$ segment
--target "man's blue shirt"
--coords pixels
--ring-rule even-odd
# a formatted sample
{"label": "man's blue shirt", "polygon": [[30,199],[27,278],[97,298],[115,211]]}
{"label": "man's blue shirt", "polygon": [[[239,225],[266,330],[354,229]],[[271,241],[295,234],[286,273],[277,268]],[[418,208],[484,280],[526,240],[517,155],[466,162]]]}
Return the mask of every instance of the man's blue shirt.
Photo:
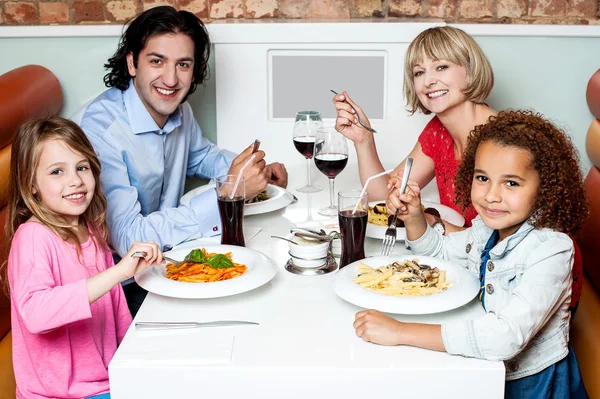
{"label": "man's blue shirt", "polygon": [[187,240],[219,234],[221,229],[215,190],[208,190],[193,198],[187,206],[178,204],[183,193],[186,175],[212,179],[227,173],[235,154],[229,151],[221,150],[204,137],[188,103],[184,103],[170,116],[161,130],[146,109],[131,81],[128,89],[124,91],[114,88],[107,90],[77,113],[81,118],[74,118],[84,131],[93,145],[102,165],[101,182],[108,202],[107,219],[111,242],[120,255],[124,255],[135,241],[155,241],[163,248],[167,246],[171,247]]}

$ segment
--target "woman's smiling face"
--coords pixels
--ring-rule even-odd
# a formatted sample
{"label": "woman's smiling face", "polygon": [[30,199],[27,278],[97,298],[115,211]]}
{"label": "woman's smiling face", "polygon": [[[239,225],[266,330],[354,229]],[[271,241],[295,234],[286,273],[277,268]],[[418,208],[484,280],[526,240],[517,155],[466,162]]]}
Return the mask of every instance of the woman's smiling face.
{"label": "woman's smiling face", "polygon": [[439,115],[466,101],[466,97],[463,92],[468,87],[468,78],[466,69],[461,66],[445,60],[432,60],[423,54],[422,60],[413,66],[413,77],[415,90],[418,98],[422,105],[431,112]]}

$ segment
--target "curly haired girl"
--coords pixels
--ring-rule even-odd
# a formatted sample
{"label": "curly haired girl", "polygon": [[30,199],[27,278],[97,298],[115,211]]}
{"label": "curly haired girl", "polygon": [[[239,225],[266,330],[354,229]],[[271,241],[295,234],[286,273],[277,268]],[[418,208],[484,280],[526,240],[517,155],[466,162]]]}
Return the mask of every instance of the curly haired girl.
{"label": "curly haired girl", "polygon": [[574,250],[570,236],[578,230],[588,213],[577,153],[569,138],[565,134],[539,115],[529,112],[513,111],[500,113],[475,129],[470,138],[456,178],[457,203],[463,207],[473,205],[478,214],[470,229],[443,236],[428,226],[421,210],[418,185],[411,181],[408,193],[400,195],[397,187],[388,198],[388,207],[393,211],[397,209],[406,226],[408,242],[414,253],[441,257],[463,266],[481,282],[479,296],[485,312],[479,319],[436,325],[402,323],[373,310],[359,312],[354,323],[357,335],[368,341],[385,345],[411,345],[470,357],[506,361],[506,398],[587,398],[575,356],[569,345],[571,278]]}

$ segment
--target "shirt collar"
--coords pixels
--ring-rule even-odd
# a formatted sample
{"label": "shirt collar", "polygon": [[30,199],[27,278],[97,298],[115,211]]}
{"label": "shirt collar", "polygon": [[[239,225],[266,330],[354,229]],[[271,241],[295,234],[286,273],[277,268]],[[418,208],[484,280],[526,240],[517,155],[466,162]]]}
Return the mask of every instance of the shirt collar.
{"label": "shirt collar", "polygon": [[533,226],[526,222],[521,225],[519,229],[506,238],[500,242],[492,249],[491,254],[501,258],[503,256],[508,252],[515,248],[534,228]]}
{"label": "shirt collar", "polygon": [[[500,258],[513,249],[535,228],[526,221],[520,228],[508,237],[496,244],[490,252],[491,257],[496,258]],[[479,238],[485,243],[494,231],[486,226],[479,215],[473,220],[472,225]]]}
{"label": "shirt collar", "polygon": [[128,88],[123,93],[123,98],[125,110],[126,111],[131,129],[134,134],[152,133],[165,134],[171,133],[173,130],[181,125],[181,114],[180,107],[177,107],[176,111],[170,115],[162,129],[158,127],[158,126],[146,108],[139,96],[131,78]]}

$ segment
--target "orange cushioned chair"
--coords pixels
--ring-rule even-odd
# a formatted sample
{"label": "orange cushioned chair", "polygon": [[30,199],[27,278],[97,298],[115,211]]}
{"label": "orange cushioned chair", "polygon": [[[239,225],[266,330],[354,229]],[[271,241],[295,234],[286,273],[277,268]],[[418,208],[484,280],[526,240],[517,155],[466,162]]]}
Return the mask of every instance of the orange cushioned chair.
{"label": "orange cushioned chair", "polygon": [[593,164],[585,180],[585,190],[588,197],[590,214],[577,238],[582,253],[583,267],[585,272],[582,296],[571,327],[571,342],[576,354],[586,388],[590,398],[600,398],[600,252],[600,119],[600,69],[591,78],[587,91],[587,100],[590,110],[596,118],[592,123],[587,133],[586,142],[586,153]]}
{"label": "orange cushioned chair", "polygon": [[[47,69],[41,66],[33,65],[27,65],[8,72],[0,76],[0,244],[0,263],[6,262],[8,254],[8,247],[4,229],[6,217],[6,209],[8,194],[8,179],[9,173],[11,144],[18,126],[23,122],[29,119],[49,116],[57,114],[62,104],[62,93],[60,85],[56,77]],[[15,399],[15,382],[12,364],[12,349],[10,327],[10,302],[4,292],[0,289],[0,399]]]}

